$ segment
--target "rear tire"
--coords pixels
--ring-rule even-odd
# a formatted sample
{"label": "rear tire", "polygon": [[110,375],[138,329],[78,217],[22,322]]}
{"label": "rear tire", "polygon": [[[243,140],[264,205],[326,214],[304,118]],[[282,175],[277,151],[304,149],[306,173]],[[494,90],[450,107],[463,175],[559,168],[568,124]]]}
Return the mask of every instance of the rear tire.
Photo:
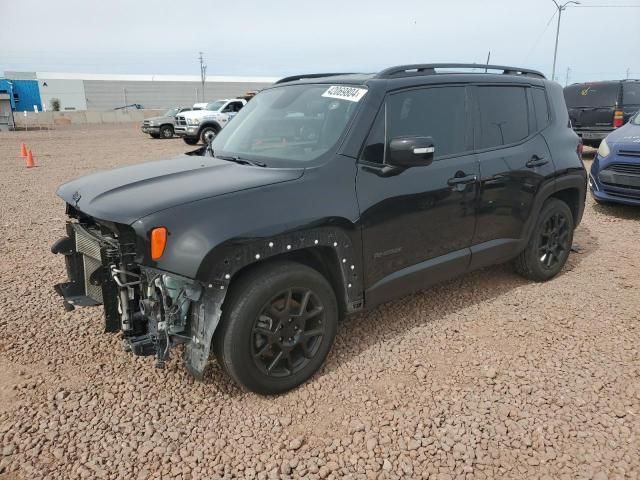
{"label": "rear tire", "polygon": [[515,270],[524,277],[539,282],[548,280],[556,276],[562,269],[569,255],[572,244],[574,229],[573,217],[570,209],[566,203],[556,198],[550,198],[545,202],[539,215],[533,232],[526,247],[514,261]]}
{"label": "rear tire", "polygon": [[173,137],[174,133],[174,128],[170,125],[163,125],[160,129],[160,136],[165,139],[169,139]]}
{"label": "rear tire", "polygon": [[303,383],[321,367],[333,343],[337,328],[338,308],[334,291],[323,275],[306,266],[288,261],[260,265],[233,283],[223,309],[223,316],[214,337],[214,350],[219,362],[233,379],[245,389],[261,394],[275,394],[287,391]]}
{"label": "rear tire", "polygon": [[183,137],[183,141],[187,144],[190,145],[195,145],[199,142],[198,138],[187,137]]}

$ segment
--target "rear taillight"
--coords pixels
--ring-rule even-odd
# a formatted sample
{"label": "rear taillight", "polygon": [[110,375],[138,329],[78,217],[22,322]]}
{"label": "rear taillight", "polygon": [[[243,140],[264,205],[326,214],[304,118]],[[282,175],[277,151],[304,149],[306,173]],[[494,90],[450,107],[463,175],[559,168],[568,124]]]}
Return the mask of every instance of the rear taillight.
{"label": "rear taillight", "polygon": [[623,124],[623,111],[616,110],[614,113],[613,126],[615,128],[621,127]]}
{"label": "rear taillight", "polygon": [[583,152],[583,145],[582,141],[580,141],[577,146],[576,151],[579,159],[582,160]]}

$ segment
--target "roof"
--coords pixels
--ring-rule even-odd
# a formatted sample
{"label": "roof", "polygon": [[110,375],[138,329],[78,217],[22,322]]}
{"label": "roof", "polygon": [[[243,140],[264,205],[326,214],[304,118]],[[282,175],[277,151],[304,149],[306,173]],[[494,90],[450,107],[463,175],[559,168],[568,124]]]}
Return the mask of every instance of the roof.
{"label": "roof", "polygon": [[367,83],[372,80],[394,80],[412,78],[431,79],[454,75],[459,79],[464,75],[471,76],[475,79],[489,80],[495,80],[500,77],[505,78],[523,77],[531,79],[546,80],[545,76],[540,71],[517,67],[475,64],[441,63],[439,64],[417,64],[403,65],[387,68],[377,73],[316,73],[291,76],[280,79],[274,83],[279,84],[294,82],[307,83]]}

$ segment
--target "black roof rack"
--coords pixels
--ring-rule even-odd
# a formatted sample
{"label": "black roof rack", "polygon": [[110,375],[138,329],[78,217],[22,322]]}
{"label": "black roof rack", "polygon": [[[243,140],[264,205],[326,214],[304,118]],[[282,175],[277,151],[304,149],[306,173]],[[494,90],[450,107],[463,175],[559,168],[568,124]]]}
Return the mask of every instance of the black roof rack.
{"label": "black roof rack", "polygon": [[311,78],[318,78],[334,76],[343,75],[349,75],[354,73],[350,72],[348,73],[326,73],[304,74],[291,76],[283,78],[274,83],[277,84],[295,81],[303,79]]}
{"label": "black roof rack", "polygon": [[385,69],[376,74],[375,78],[389,78],[397,76],[429,75],[438,73],[435,69],[469,69],[500,70],[506,75],[524,75],[537,77],[545,79],[545,77],[541,72],[534,70],[514,67],[480,64],[443,63],[439,64],[416,64],[396,66]]}

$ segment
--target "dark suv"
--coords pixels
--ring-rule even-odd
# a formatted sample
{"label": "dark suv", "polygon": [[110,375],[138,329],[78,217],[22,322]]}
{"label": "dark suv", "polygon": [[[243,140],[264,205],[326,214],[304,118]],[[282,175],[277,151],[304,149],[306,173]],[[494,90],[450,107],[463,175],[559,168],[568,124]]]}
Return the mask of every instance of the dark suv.
{"label": "dark suv", "polygon": [[625,124],[640,108],[640,80],[619,80],[617,81],[608,81],[572,84],[564,89],[564,94],[573,128],[582,139],[585,145],[597,147],[604,138],[615,129]]}
{"label": "dark suv", "polygon": [[158,366],[163,366],[172,346],[183,343],[186,367],[201,378],[212,349],[223,368],[243,387],[262,394],[286,391],[305,381],[322,365],[334,341],[338,319],[475,269],[512,260],[518,273],[537,282],[551,279],[561,270],[569,254],[574,230],[583,214],[587,176],[579,155],[579,137],[571,130],[561,88],[536,71],[508,67],[486,66],[448,64],[398,66],[373,74],[330,74],[289,77],[260,92],[214,140],[194,155],[96,173],[62,185],[57,193],[67,203],[67,235],[51,247],[53,252],[65,255],[69,282],[56,285],[66,307],[104,304],[107,332],[122,331],[125,347],[133,353],[155,355]]}

